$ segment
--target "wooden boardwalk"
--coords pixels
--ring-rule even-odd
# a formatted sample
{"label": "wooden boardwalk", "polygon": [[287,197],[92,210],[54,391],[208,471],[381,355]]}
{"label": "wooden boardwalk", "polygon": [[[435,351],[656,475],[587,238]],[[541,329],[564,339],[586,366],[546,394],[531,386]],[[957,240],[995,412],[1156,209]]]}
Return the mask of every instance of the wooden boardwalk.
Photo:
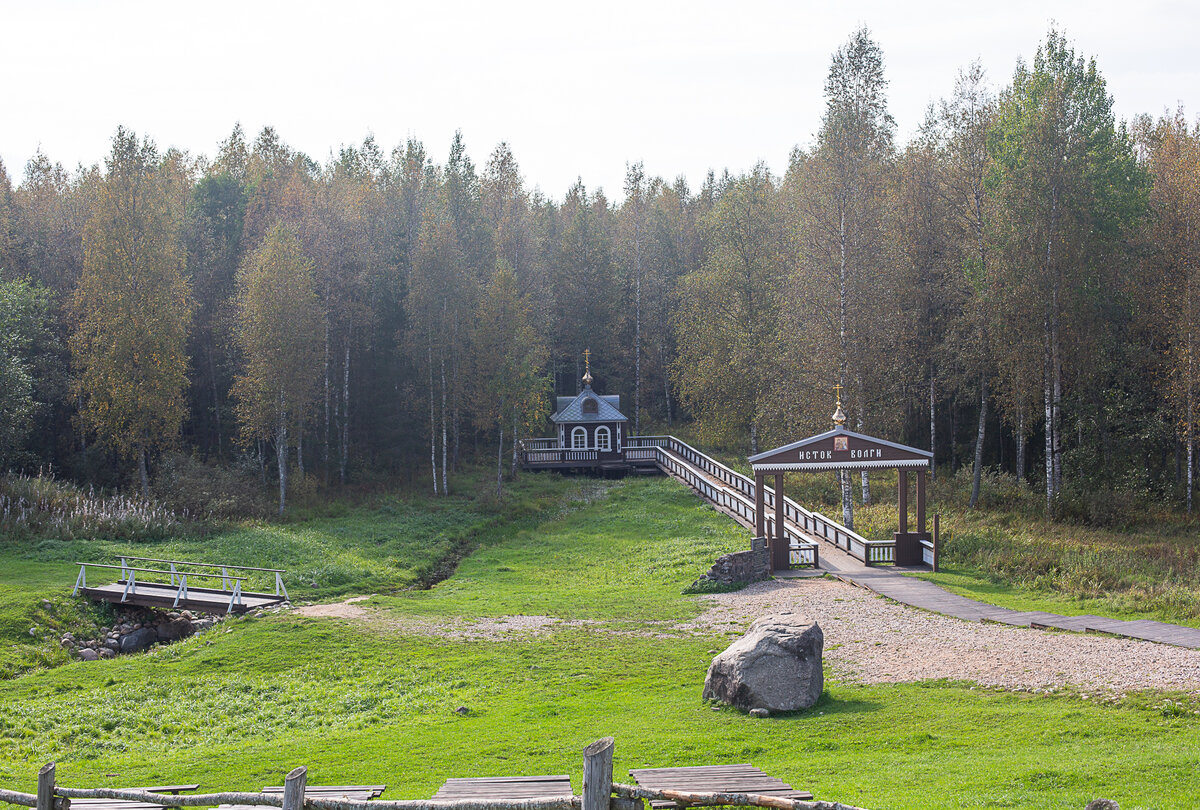
{"label": "wooden boardwalk", "polygon": [[462,778],[449,778],[432,798],[436,800],[510,800],[569,797],[573,795],[569,775],[544,775],[536,776]]}
{"label": "wooden boardwalk", "polygon": [[[654,790],[673,790],[690,793],[749,793],[793,799],[811,800],[813,796],[809,791],[795,790],[778,778],[772,777],[753,765],[744,764],[642,769],[632,769],[628,772],[639,786]],[[656,810],[675,807],[676,802],[653,800],[649,803]]]}

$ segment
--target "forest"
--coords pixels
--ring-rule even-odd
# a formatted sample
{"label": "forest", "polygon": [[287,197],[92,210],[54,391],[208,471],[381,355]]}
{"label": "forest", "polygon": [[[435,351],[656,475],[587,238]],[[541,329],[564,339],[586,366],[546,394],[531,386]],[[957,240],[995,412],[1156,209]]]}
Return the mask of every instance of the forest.
{"label": "forest", "polygon": [[[633,434],[686,429],[709,446],[750,453],[827,428],[839,384],[850,428],[934,450],[939,475],[972,475],[972,505],[987,476],[1022,482],[1050,513],[1098,514],[1115,501],[1193,510],[1200,279],[1200,129],[1181,108],[1119,121],[1098,64],[1054,28],[1003,85],[993,83],[977,62],[961,69],[950,97],[930,106],[917,133],[898,144],[881,48],[863,28],[831,56],[823,119],[812,143],[798,144],[780,175],[762,163],[741,174],[711,171],[697,189],[630,161],[623,189],[588,188],[581,177],[560,200],[527,185],[511,147],[502,142],[477,166],[460,132],[442,161],[415,137],[389,151],[370,136],[317,162],[269,126],[252,138],[237,125],[212,157],[159,148],[149,136],[118,128],[103,164],[67,169],[39,151],[18,176],[0,163],[0,468],[29,475],[44,471],[107,491],[150,492],[180,484],[183,469],[278,483],[281,512],[288,491],[402,479],[444,494],[457,467],[482,460],[515,474],[517,439],[546,431],[553,395],[577,392],[587,348],[599,392],[620,394]],[[870,502],[870,479],[854,482],[855,500]]]}

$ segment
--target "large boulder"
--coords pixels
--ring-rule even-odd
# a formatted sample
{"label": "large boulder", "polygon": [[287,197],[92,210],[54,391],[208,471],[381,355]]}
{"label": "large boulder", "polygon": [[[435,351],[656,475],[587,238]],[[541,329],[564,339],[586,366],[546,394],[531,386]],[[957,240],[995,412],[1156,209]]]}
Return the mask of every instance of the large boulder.
{"label": "large boulder", "polygon": [[148,648],[158,640],[157,633],[153,627],[143,627],[122,636],[120,640],[120,653],[124,654],[142,651]]}
{"label": "large boulder", "polygon": [[170,642],[189,637],[195,632],[192,622],[183,618],[177,618],[159,624],[156,628],[157,637],[160,642]]}
{"label": "large boulder", "polygon": [[747,633],[714,659],[708,670],[703,693],[704,699],[728,703],[743,711],[762,708],[772,712],[796,711],[816,705],[823,688],[822,658],[823,634],[818,625],[798,614],[786,612],[759,618],[752,623]]}

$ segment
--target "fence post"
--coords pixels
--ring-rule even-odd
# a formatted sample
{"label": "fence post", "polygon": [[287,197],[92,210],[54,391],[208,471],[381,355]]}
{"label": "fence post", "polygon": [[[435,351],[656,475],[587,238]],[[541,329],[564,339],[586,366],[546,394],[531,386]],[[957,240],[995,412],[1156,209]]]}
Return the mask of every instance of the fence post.
{"label": "fence post", "polygon": [[614,738],[610,736],[592,743],[584,749],[584,760],[582,798],[582,810],[608,810],[612,791]]}
{"label": "fence post", "polygon": [[54,804],[55,773],[56,765],[52,762],[45,765],[39,770],[38,777],[36,810],[53,810]]}
{"label": "fence post", "polygon": [[299,766],[288,773],[285,779],[283,798],[283,810],[303,810],[307,771],[306,766]]}

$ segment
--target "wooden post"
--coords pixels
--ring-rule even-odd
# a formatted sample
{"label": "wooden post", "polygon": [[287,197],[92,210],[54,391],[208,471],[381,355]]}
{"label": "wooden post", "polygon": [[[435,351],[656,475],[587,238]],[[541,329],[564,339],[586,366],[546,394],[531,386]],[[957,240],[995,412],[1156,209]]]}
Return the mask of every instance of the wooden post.
{"label": "wooden post", "polygon": [[53,810],[54,806],[55,771],[57,766],[52,762],[43,766],[38,772],[37,797],[36,810]]}
{"label": "wooden post", "polygon": [[307,775],[307,770],[305,766],[301,766],[294,769],[286,776],[283,797],[283,810],[304,810],[304,799]]}
{"label": "wooden post", "polygon": [[917,485],[917,516],[918,532],[924,536],[926,529],[926,471],[923,469],[918,470]]}
{"label": "wooden post", "polygon": [[933,535],[932,539],[933,545],[933,555],[932,570],[936,573],[939,569],[940,537],[940,514],[935,513],[933,517]]}
{"label": "wooden post", "polygon": [[766,537],[765,497],[764,490],[764,483],[765,475],[755,472],[755,501],[756,513],[755,518],[756,524],[756,536],[761,537]]}
{"label": "wooden post", "polygon": [[776,529],[773,547],[773,570],[786,569],[788,565],[788,544],[786,539],[785,530],[784,473],[775,473],[775,513]]}
{"label": "wooden post", "polygon": [[582,810],[608,810],[612,793],[614,739],[610,736],[592,743],[584,749],[582,797]]}
{"label": "wooden post", "polygon": [[908,474],[906,469],[900,469],[898,472],[898,496],[899,530],[899,534],[907,534],[908,530],[908,491],[909,487],[908,478]]}

